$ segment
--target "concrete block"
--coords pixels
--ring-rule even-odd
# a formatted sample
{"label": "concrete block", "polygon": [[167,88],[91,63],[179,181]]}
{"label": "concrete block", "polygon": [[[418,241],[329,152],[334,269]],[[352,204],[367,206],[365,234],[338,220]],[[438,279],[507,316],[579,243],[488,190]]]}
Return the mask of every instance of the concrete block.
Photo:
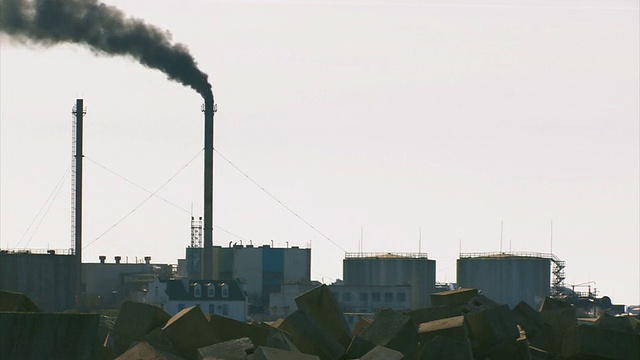
{"label": "concrete block", "polygon": [[24,294],[21,293],[3,290],[0,290],[0,311],[7,312],[40,312],[40,310],[30,298]]}
{"label": "concrete block", "polygon": [[317,360],[321,359],[318,356],[300,353],[292,352],[284,350],[266,347],[260,346],[256,350],[253,356],[252,360]]}
{"label": "concrete block", "polygon": [[0,359],[91,359],[94,348],[99,320],[99,314],[72,314],[50,313],[12,312],[0,312]]}
{"label": "concrete block", "polygon": [[468,314],[482,311],[488,309],[498,307],[500,304],[482,294],[478,294],[472,298],[466,303],[457,308],[464,314]]}
{"label": "concrete block", "polygon": [[332,360],[339,359],[345,354],[345,348],[323,327],[317,324],[301,311],[297,310],[284,319],[279,328],[291,334],[293,342],[298,349],[303,353],[316,355],[323,360]]}
{"label": "concrete block", "polygon": [[144,359],[163,360],[185,360],[180,357],[173,354],[162,351],[155,348],[149,344],[145,342],[139,342],[133,346],[120,356],[115,359],[118,360],[140,360]]}
{"label": "concrete block", "polygon": [[520,333],[516,323],[507,305],[503,305],[493,308],[491,308],[467,315],[466,318],[470,330],[473,335],[473,339],[478,340],[478,347],[489,347],[504,341],[514,341],[520,337]]}
{"label": "concrete block", "polygon": [[425,343],[419,356],[419,360],[474,360],[471,345],[467,342],[462,342],[443,336],[436,336],[435,338]]}
{"label": "concrete block", "polygon": [[455,308],[449,306],[443,305],[444,306],[432,307],[424,308],[415,310],[408,312],[408,314],[414,323],[418,325],[422,323],[426,323],[432,321],[463,315],[461,311]]}
{"label": "concrete block", "polygon": [[269,335],[264,346],[284,350],[296,352],[300,352],[298,348],[294,344],[290,337],[291,335],[284,332],[285,331],[273,330]]}
{"label": "concrete block", "polygon": [[536,346],[553,353],[559,353],[561,346],[563,336],[565,331],[574,327],[577,325],[577,320],[575,308],[569,304],[559,300],[548,297],[546,297],[543,302],[540,313],[543,322],[546,326],[544,328],[548,344],[536,343]]}
{"label": "concrete block", "polygon": [[520,301],[511,311],[512,314],[516,322],[525,332],[528,338],[533,338],[536,334],[544,325],[543,321],[539,313],[534,309],[530,305],[523,301]]}
{"label": "concrete block", "polygon": [[430,321],[420,324],[418,330],[420,343],[423,344],[439,335],[448,337],[463,342],[469,342],[468,333],[468,328],[466,324],[464,316],[456,316],[454,317]]}
{"label": "concrete block", "polygon": [[198,349],[199,359],[203,360],[212,359],[237,360],[245,360],[248,354],[253,354],[254,350],[254,345],[248,337],[245,337],[237,339],[231,340],[204,347]]}
{"label": "concrete block", "polygon": [[188,360],[197,359],[198,356],[197,349],[220,342],[220,337],[214,332],[200,308],[195,306],[184,309],[171,318],[162,329],[178,350],[178,355]]}
{"label": "concrete block", "polygon": [[436,293],[431,294],[431,302],[433,307],[436,307],[446,305],[456,308],[460,306],[464,305],[471,299],[478,294],[478,290],[473,288],[461,288],[459,289],[453,290]]}
{"label": "concrete block", "polygon": [[489,348],[484,348],[474,353],[475,359],[498,360],[532,360],[528,343],[525,337],[522,337],[516,341],[505,341]]}
{"label": "concrete block", "polygon": [[595,326],[608,329],[627,332],[640,335],[640,319],[633,316],[626,315],[620,316],[613,316],[603,312],[593,324]]}
{"label": "concrete block", "polygon": [[567,360],[592,359],[606,359],[635,360],[640,359],[640,337],[635,334],[607,329],[600,327],[585,325],[578,325],[565,332],[562,342],[561,353]]}
{"label": "concrete block", "polygon": [[112,330],[109,333],[108,337],[105,342],[105,346],[117,355],[124,353],[134,342],[139,340],[144,336],[155,328],[159,327],[163,327],[171,316],[159,307],[147,304],[127,301],[121,307]]}
{"label": "concrete block", "polygon": [[269,329],[261,326],[246,323],[233,319],[213,314],[207,317],[209,318],[209,323],[214,330],[220,337],[222,341],[227,341],[246,337],[250,338],[252,343],[256,346],[265,345],[270,333]]}
{"label": "concrete block", "polygon": [[404,358],[403,354],[397,351],[393,350],[381,346],[377,346],[360,358],[360,360],[399,360]]}
{"label": "concrete block", "polygon": [[296,304],[299,310],[303,312],[307,317],[311,318],[314,322],[323,327],[345,348],[350,344],[352,335],[348,324],[336,300],[328,286],[323,284],[295,298]]}
{"label": "concrete block", "polygon": [[366,318],[362,317],[358,321],[355,325],[352,334],[354,336],[356,335],[365,328],[369,326],[373,321],[373,319]]}
{"label": "concrete block", "polygon": [[418,347],[418,332],[417,326],[413,323],[408,315],[389,309],[385,309],[380,312],[370,326],[361,331],[360,336],[364,339],[378,345],[402,352],[405,355],[415,352]]}
{"label": "concrete block", "polygon": [[346,352],[345,358],[350,359],[354,359],[359,358],[363,356],[375,348],[377,345],[357,335],[353,337],[353,338],[351,343],[348,348]]}
{"label": "concrete block", "polygon": [[150,345],[156,349],[173,354],[177,354],[178,350],[173,343],[162,329],[159,327],[154,329],[150,332],[142,337],[140,340],[146,342]]}

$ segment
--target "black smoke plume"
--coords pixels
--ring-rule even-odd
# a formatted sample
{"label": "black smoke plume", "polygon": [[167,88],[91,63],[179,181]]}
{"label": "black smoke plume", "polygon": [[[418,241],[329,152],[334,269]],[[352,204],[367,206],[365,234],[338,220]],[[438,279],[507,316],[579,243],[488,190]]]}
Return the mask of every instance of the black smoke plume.
{"label": "black smoke plume", "polygon": [[87,46],[93,52],[99,54],[131,56],[145,66],[162,71],[171,79],[191,87],[203,96],[206,102],[212,102],[212,90],[206,74],[199,70],[197,64],[185,45],[171,42],[171,34],[155,26],[147,24],[142,20],[128,17],[120,10],[94,0],[0,0],[0,31],[7,34],[17,41],[50,46],[62,43],[75,43]]}

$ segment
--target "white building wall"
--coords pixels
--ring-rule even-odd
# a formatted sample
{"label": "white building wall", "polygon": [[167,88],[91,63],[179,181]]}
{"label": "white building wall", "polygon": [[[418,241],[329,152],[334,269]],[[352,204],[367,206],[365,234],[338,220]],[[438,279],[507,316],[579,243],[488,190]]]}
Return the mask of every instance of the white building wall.
{"label": "white building wall", "polygon": [[292,248],[287,248],[284,253],[284,273],[283,280],[285,284],[288,283],[306,282],[310,281],[310,249],[302,249],[294,247]]}

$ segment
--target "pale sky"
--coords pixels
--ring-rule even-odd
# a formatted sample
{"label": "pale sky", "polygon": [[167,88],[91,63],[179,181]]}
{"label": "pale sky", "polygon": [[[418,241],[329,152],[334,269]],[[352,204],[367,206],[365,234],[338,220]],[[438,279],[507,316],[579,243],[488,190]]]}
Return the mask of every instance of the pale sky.
{"label": "pale sky", "polygon": [[[111,0],[105,2],[172,33],[174,41],[186,44],[212,83],[218,110],[215,119],[216,149],[262,187],[341,247],[334,245],[269,196],[217,154],[215,158],[215,246],[252,239],[253,244],[312,246],[312,277],[328,283],[342,276],[343,251],[358,252],[362,227],[364,252],[417,252],[421,232],[421,249],[437,262],[437,281],[455,281],[455,266],[460,244],[463,252],[500,251],[500,225],[503,221],[502,251],[551,252],[551,221],[553,221],[553,253],[566,262],[566,284],[589,282],[615,303],[640,304],[640,17],[638,1],[326,1],[223,1]],[[101,57],[78,45],[44,47],[18,45],[2,35],[0,63],[0,244],[2,248],[70,248],[70,179],[63,176],[71,163],[71,110],[76,98],[84,98],[87,109],[85,124],[84,262],[98,262],[98,255],[129,257],[130,262],[148,255],[156,262],[177,263],[190,241],[190,212],[202,216],[203,118],[199,94],[125,57]],[[154,191],[188,163],[153,199],[122,220],[150,194],[131,184]],[[46,201],[60,182],[60,190],[51,204]]]}

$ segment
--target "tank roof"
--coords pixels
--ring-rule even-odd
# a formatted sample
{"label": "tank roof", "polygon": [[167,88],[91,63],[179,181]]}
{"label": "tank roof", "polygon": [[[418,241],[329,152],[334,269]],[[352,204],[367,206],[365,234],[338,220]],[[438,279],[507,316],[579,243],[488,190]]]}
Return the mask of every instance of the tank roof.
{"label": "tank roof", "polygon": [[367,253],[358,252],[354,253],[345,253],[345,259],[352,259],[356,258],[363,259],[428,259],[427,253],[405,253],[389,252],[371,253]]}

